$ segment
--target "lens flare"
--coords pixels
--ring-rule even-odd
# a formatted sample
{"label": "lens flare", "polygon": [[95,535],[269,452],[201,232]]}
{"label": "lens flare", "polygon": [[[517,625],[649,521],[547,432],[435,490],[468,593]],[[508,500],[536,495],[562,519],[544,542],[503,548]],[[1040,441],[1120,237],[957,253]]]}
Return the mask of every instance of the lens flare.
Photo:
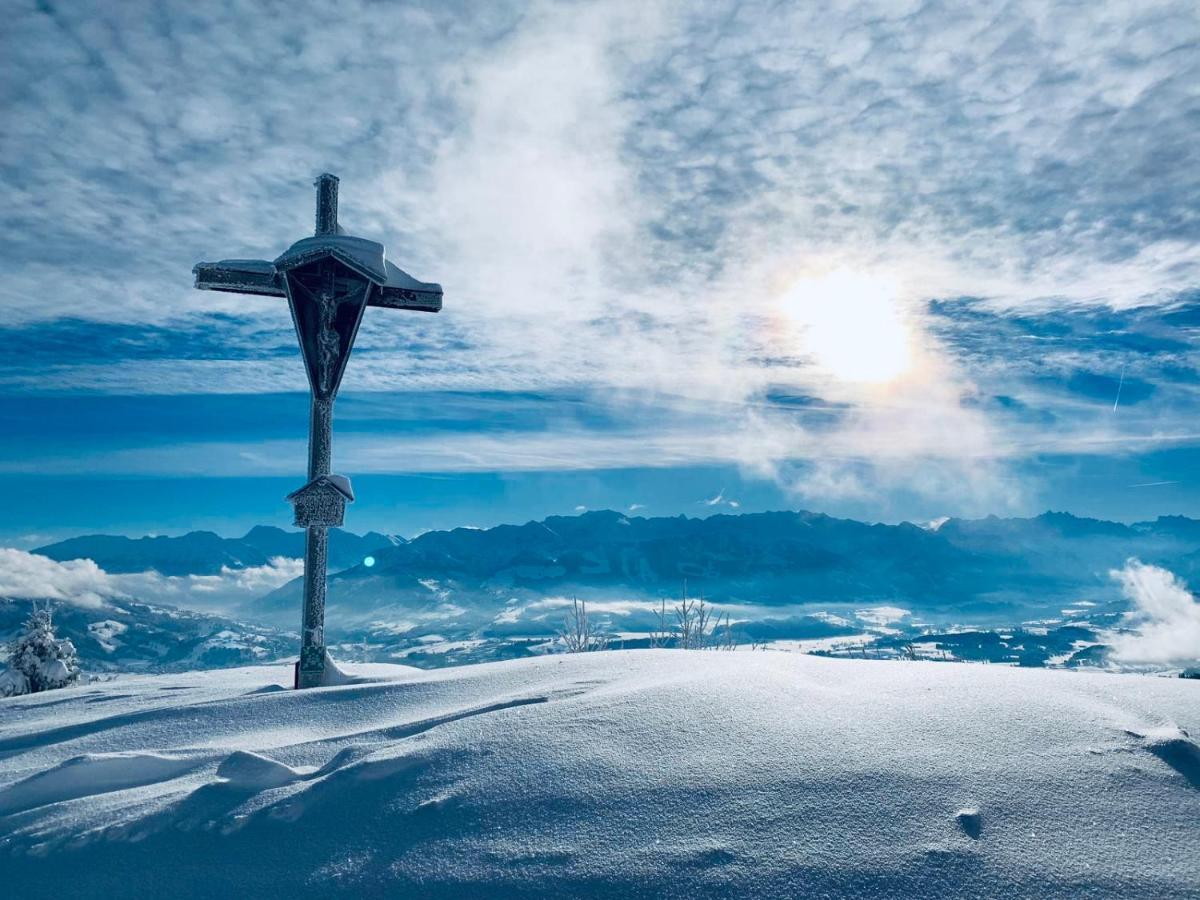
{"label": "lens flare", "polygon": [[781,299],[780,307],[792,322],[802,330],[806,348],[818,365],[834,377],[847,382],[884,383],[903,375],[912,365],[911,334],[901,314],[896,285],[888,279],[840,268],[821,275],[798,279]]}

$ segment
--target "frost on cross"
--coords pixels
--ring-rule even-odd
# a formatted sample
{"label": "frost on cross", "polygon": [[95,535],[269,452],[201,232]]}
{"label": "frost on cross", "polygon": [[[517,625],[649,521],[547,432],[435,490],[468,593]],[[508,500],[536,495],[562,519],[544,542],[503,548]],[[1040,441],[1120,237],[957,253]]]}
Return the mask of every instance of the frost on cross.
{"label": "frost on cross", "polygon": [[296,688],[330,685],[343,679],[324,647],[328,528],[342,526],[346,503],[355,500],[348,477],[331,473],[333,404],[366,306],[434,312],[442,309],[441,285],[418,281],[386,259],[383,244],[346,234],[337,221],[338,178],[324,173],[314,182],[317,193],[315,235],[298,240],[274,261],[237,259],[198,263],[193,270],[197,289],[287,298],[311,388],[311,413],[307,483],[286,498],[293,504],[296,525],[307,528],[300,655],[295,674]]}

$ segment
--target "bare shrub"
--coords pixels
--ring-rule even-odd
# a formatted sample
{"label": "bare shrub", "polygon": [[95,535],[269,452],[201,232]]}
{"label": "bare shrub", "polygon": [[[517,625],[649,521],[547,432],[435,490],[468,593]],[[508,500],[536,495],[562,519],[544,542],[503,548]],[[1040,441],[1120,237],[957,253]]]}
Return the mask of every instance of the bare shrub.
{"label": "bare shrub", "polygon": [[712,610],[703,599],[691,600],[685,597],[675,609],[676,646],[682,649],[703,649],[708,645],[711,629]]}
{"label": "bare shrub", "polygon": [[594,652],[607,649],[609,644],[609,636],[590,622],[585,602],[573,597],[570,610],[564,618],[563,624],[558,633],[559,640],[566,652],[571,653]]}
{"label": "bare shrub", "polygon": [[686,596],[686,587],[681,601],[669,611],[665,599],[660,601],[659,607],[655,610],[656,620],[648,635],[650,649],[670,647],[693,650],[706,649],[733,650],[737,645],[730,615],[718,613],[701,598],[692,600]]}
{"label": "bare shrub", "polygon": [[723,619],[719,615],[712,633],[712,645],[714,649],[729,651],[736,649],[736,643],[729,614],[725,613]]}
{"label": "bare shrub", "polygon": [[666,648],[674,638],[672,625],[669,619],[665,598],[663,599],[658,610],[656,609],[657,621],[649,633],[649,645],[651,649]]}

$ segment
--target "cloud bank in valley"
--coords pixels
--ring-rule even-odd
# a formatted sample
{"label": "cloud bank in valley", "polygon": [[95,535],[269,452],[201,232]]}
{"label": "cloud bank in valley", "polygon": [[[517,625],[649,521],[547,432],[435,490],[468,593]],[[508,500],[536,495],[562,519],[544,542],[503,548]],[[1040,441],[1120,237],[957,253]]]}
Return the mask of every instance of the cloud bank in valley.
{"label": "cloud bank in valley", "polygon": [[12,548],[0,548],[0,597],[7,599],[29,599],[58,601],[86,607],[101,607],[110,598],[121,595],[112,577],[91,560],[74,560],[58,562],[39,555]]}
{"label": "cloud bank in valley", "polygon": [[1112,658],[1121,663],[1175,666],[1194,666],[1200,663],[1200,604],[1182,580],[1166,569],[1131,560],[1123,568],[1110,574],[1121,583],[1123,592],[1134,608],[1127,616],[1128,631],[1116,631],[1107,635]]}
{"label": "cloud bank in valley", "polygon": [[219,575],[164,576],[156,571],[130,574],[111,574],[89,559],[58,561],[19,549],[0,547],[0,599],[47,600],[91,608],[97,608],[130,599],[148,603],[162,603],[213,612],[234,611],[240,603],[255,599],[302,575],[302,560],[279,557],[262,566],[233,569],[224,567]]}

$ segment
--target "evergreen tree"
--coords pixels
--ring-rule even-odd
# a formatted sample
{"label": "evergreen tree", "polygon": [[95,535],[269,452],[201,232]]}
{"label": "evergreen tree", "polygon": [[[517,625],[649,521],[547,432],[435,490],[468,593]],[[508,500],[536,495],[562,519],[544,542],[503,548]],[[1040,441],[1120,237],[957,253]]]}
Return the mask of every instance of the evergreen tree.
{"label": "evergreen tree", "polygon": [[[25,623],[23,632],[9,645],[7,689],[9,693],[37,692],[65,687],[76,682],[80,674],[75,647],[69,639],[57,639],[54,634],[50,604],[40,607],[35,604]],[[22,678],[25,682],[24,691],[20,690]]]}

